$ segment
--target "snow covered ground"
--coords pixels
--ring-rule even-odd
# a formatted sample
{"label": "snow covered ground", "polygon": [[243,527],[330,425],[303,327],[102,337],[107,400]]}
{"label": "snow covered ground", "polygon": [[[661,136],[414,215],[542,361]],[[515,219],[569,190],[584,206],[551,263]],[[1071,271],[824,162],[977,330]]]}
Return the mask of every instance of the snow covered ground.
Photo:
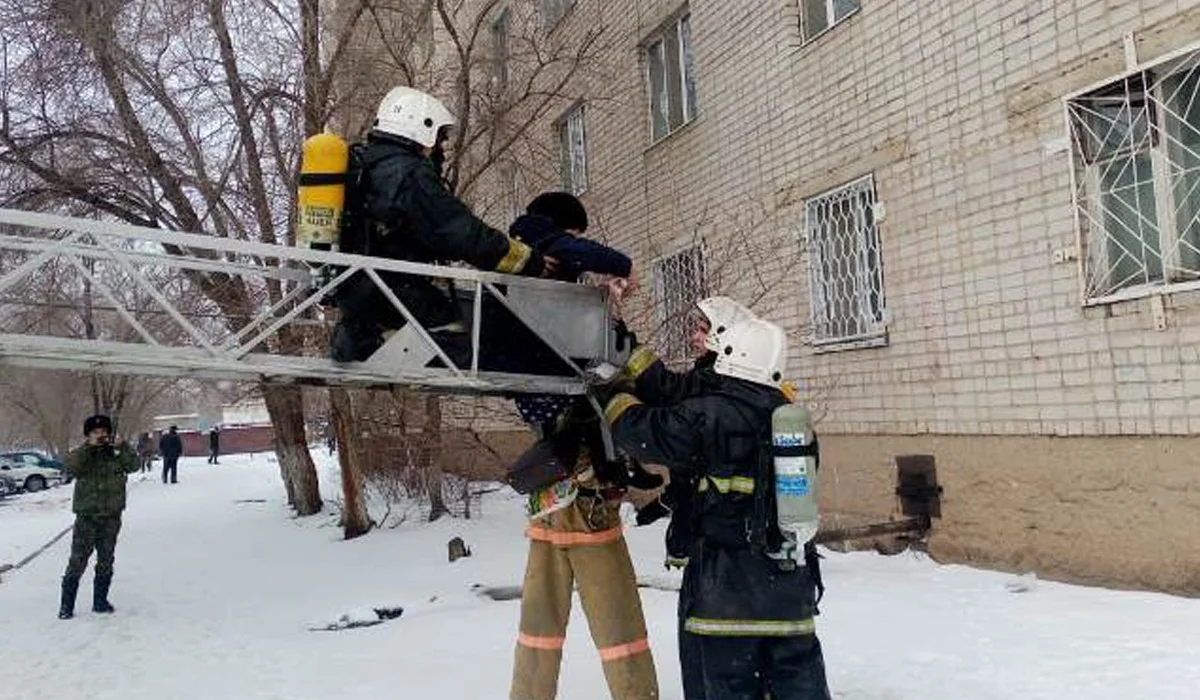
{"label": "snow covered ground", "polygon": [[[0,584],[0,698],[16,699],[232,699],[343,700],[387,698],[505,699],[520,604],[482,600],[468,592],[471,584],[510,584],[521,580],[525,548],[520,503],[512,494],[490,497],[480,520],[411,524],[344,543],[330,517],[295,520],[286,513],[274,461],[258,458],[224,458],[220,467],[184,459],[175,487],[134,476],[117,558],[112,599],[119,612],[110,618],[91,615],[88,575],[73,622],[55,620],[59,581],[69,545],[65,539]],[[918,555],[891,556],[830,554],[825,566],[828,591],[819,625],[835,697],[858,700],[1140,699],[1200,698],[1200,601],[1066,586],[934,563]],[[0,507],[0,564],[17,560],[70,523],[68,487]],[[643,594],[664,700],[679,699],[673,593],[647,589]],[[560,694],[566,700],[600,700],[607,698],[597,657],[580,616],[571,624]],[[354,608],[405,605],[404,617],[374,627],[331,633],[306,630]],[[631,549],[642,573],[661,573],[661,527],[630,530]],[[458,534],[468,542],[475,556],[448,564],[445,542]]]}

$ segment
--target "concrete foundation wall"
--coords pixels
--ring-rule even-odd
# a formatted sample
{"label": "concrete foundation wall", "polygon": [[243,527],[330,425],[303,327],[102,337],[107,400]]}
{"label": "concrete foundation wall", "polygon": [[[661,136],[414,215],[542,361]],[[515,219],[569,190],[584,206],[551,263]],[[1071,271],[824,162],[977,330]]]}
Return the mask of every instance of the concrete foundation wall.
{"label": "concrete foundation wall", "polygon": [[899,511],[894,494],[896,455],[927,454],[936,457],[939,482],[944,488],[941,519],[935,522],[928,550],[937,559],[1017,572],[1036,571],[1039,575],[1062,580],[1200,595],[1200,547],[1195,546],[1200,528],[1200,438],[1062,438],[1048,437],[822,435],[821,500],[827,524],[841,516],[856,522],[886,519]]}

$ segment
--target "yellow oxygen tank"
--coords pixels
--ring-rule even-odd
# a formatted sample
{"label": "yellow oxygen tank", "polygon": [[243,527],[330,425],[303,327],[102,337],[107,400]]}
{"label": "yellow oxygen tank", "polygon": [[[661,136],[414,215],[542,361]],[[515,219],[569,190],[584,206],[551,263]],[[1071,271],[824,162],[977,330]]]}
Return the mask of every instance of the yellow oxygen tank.
{"label": "yellow oxygen tank", "polygon": [[346,194],[346,178],[349,160],[349,147],[344,140],[333,134],[323,133],[308,137],[303,145],[298,197],[299,211],[296,246],[324,250],[337,250],[339,245],[339,235]]}

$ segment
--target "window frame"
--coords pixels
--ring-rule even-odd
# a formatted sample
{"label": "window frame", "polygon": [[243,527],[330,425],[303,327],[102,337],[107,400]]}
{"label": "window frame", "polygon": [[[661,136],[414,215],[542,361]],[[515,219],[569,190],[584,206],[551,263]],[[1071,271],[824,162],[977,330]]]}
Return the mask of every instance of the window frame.
{"label": "window frame", "polygon": [[489,35],[492,41],[491,52],[491,79],[493,87],[502,92],[506,92],[509,85],[509,64],[511,56],[509,43],[511,38],[511,25],[512,13],[510,7],[503,7],[491,23],[489,29]]}
{"label": "window frame", "polygon": [[837,19],[831,20],[836,14],[835,10],[837,0],[824,0],[827,25],[819,31],[810,34],[808,30],[811,21],[808,15],[806,0],[798,0],[799,6],[799,14],[802,45],[810,43],[817,40],[858,14],[862,11],[862,0],[856,0],[857,4],[855,8]]}
{"label": "window frame", "polygon": [[[878,196],[874,174],[870,173],[806,198],[804,204],[803,245],[809,296],[809,328],[804,341],[817,352],[828,352],[887,346],[889,342],[888,328],[890,320],[887,302],[882,233],[880,229],[883,208]],[[828,243],[818,244],[814,242],[816,222],[814,210],[823,204],[834,201],[849,192],[856,197],[865,194],[869,197],[869,206],[860,208],[856,215],[870,209],[870,241],[865,236],[866,227],[860,224],[855,226],[854,237],[855,248],[852,258],[854,265],[853,278],[856,282],[855,297],[846,301],[855,308],[855,316],[840,319],[835,316],[836,300],[831,299],[830,289],[836,282],[824,271],[835,265],[827,260]],[[860,326],[855,332],[843,334],[823,333],[824,329],[849,320]],[[867,280],[865,286],[859,283],[873,271],[878,280]],[[870,262],[873,247],[874,265]]]}
{"label": "window frame", "polygon": [[[586,194],[589,188],[588,167],[588,152],[585,102],[576,102],[564,112],[555,124],[555,129],[560,151],[560,172],[564,189],[577,197]],[[576,143],[571,130],[574,123],[578,123],[580,151],[578,155],[581,166],[577,170],[574,149]]]}
{"label": "window frame", "polygon": [[[694,55],[694,38],[692,33],[691,12],[687,5],[667,20],[641,42],[639,49],[640,59],[644,65],[644,83],[646,87],[648,130],[651,146],[660,143],[693,123],[699,115],[699,102]],[[661,135],[656,135],[655,114],[657,87],[653,80],[650,54],[657,46],[662,68],[662,86],[665,97],[665,129]],[[681,121],[675,126],[671,127],[672,109],[672,89],[671,58],[675,61],[679,78],[677,88]],[[669,33],[673,33],[677,50],[672,57],[667,50]],[[685,43],[683,28],[685,22],[688,28]],[[692,61],[686,60],[690,52]]]}
{"label": "window frame", "polygon": [[[1181,266],[1182,247],[1188,234],[1179,230],[1178,202],[1170,150],[1172,146],[1167,119],[1179,117],[1171,112],[1170,100],[1162,95],[1163,83],[1173,77],[1183,74],[1185,80],[1197,75],[1196,95],[1200,95],[1200,42],[1195,42],[1152,61],[1131,65],[1122,73],[1062,97],[1076,239],[1075,246],[1081,304],[1085,308],[1150,297],[1200,289],[1200,264],[1194,270]],[[1104,195],[1101,167],[1121,158],[1132,159],[1145,155],[1151,170],[1150,183],[1153,187],[1154,224],[1157,234],[1158,274],[1155,280],[1143,261],[1143,273],[1147,281],[1128,284],[1114,283],[1111,279],[1118,265],[1107,250],[1103,253],[1103,288],[1095,287],[1098,264],[1092,252],[1099,247],[1108,247],[1115,238],[1105,224]],[[1089,139],[1082,129],[1080,114],[1088,100],[1118,99],[1105,93],[1125,85],[1124,102],[1131,105],[1129,85],[1136,81],[1141,85],[1140,99],[1146,116],[1147,144],[1143,147],[1121,147],[1110,153],[1092,153],[1082,144]],[[1200,136],[1200,121],[1193,123],[1180,119]],[[1200,173],[1194,173],[1194,188],[1200,188]],[[1148,247],[1143,232],[1138,230],[1143,249]],[[1140,115],[1132,115],[1130,123],[1135,123]],[[1191,154],[1200,159],[1198,149]],[[1140,206],[1136,214],[1143,219]]]}

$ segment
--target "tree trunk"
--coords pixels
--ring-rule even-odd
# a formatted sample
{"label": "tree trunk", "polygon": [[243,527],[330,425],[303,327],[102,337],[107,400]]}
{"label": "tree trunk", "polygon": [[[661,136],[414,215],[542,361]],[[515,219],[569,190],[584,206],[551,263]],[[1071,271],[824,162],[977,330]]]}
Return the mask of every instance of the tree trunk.
{"label": "tree trunk", "polygon": [[322,503],[316,469],[307,446],[301,389],[293,386],[265,385],[262,388],[266,404],[276,435],[276,451],[285,485],[289,495],[289,502],[300,516],[312,515],[321,511]]}
{"label": "tree trunk", "polygon": [[444,499],[442,462],[442,416],[440,398],[435,395],[425,396],[425,423],[422,437],[426,447],[428,458],[425,470],[425,482],[430,501],[430,523],[450,513]]}
{"label": "tree trunk", "polygon": [[330,403],[334,433],[340,447],[338,452],[343,498],[341,522],[345,539],[351,539],[366,534],[372,527],[363,496],[363,477],[358,462],[366,452],[360,432],[355,429],[355,417],[353,403],[349,390],[342,388],[330,388]]}

